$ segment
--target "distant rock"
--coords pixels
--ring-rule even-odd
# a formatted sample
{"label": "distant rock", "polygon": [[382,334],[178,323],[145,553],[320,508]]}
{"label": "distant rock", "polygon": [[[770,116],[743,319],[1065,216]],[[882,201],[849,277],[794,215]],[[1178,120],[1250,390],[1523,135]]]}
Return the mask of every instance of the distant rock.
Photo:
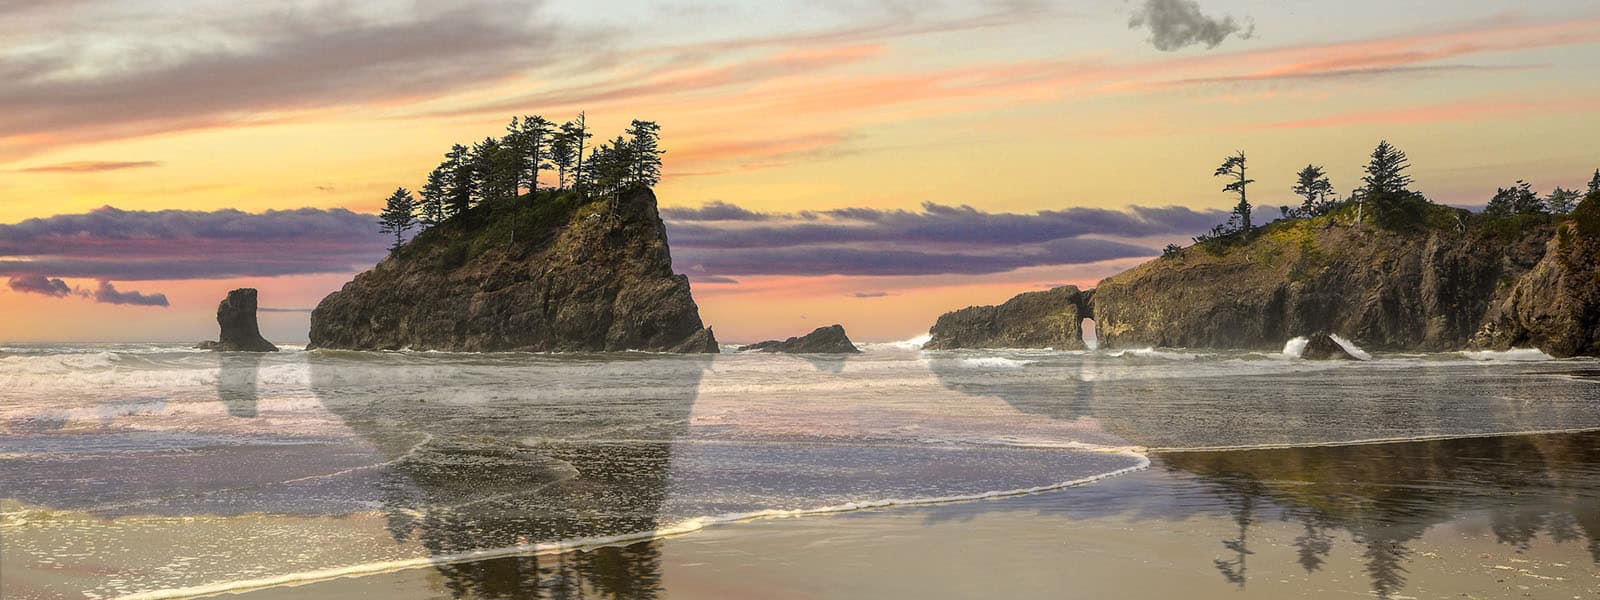
{"label": "distant rock", "polygon": [[279,349],[260,335],[257,318],[257,290],[252,288],[239,288],[231,291],[218,305],[217,320],[220,328],[219,339],[215,341],[203,341],[196,348],[217,351],[264,352],[275,352]]}
{"label": "distant rock", "polygon": [[841,325],[836,324],[831,326],[821,327],[804,336],[792,337],[782,341],[770,340],[740,347],[740,351],[804,354],[845,353],[859,353],[860,351],[851,341]]}
{"label": "distant rock", "polygon": [[1094,316],[1089,305],[1095,291],[1080,291],[1077,287],[1068,285],[1045,291],[1023,293],[998,306],[973,306],[941,315],[930,331],[931,339],[924,345],[925,349],[988,348],[1050,348],[1058,350],[1081,350],[1086,348],[1082,335],[1082,320]]}
{"label": "distant rock", "polygon": [[1319,333],[1309,337],[1308,341],[1301,354],[1300,358],[1308,360],[1358,360],[1358,358],[1352,355],[1340,344],[1327,333]]}
{"label": "distant rock", "polygon": [[612,199],[585,199],[571,192],[551,192],[485,203],[426,230],[378,264],[321,301],[311,315],[311,348],[472,351],[570,351],[591,352],[632,350],[689,353],[719,352],[712,330],[703,326],[686,276],[674,274],[664,226],[652,191],[640,187]]}

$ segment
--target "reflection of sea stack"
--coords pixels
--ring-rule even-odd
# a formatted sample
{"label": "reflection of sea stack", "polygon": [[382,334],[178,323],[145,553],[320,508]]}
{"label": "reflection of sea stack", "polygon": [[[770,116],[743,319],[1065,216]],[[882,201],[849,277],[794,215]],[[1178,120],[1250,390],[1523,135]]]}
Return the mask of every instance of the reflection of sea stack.
{"label": "reflection of sea stack", "polygon": [[225,299],[218,304],[217,319],[220,329],[219,340],[201,342],[197,348],[219,351],[273,352],[279,349],[260,335],[257,319],[257,290],[250,288],[241,288],[230,291]]}
{"label": "reflection of sea stack", "polygon": [[1345,348],[1326,333],[1318,333],[1310,337],[1300,357],[1307,360],[1358,360],[1355,356],[1351,355]]}
{"label": "reflection of sea stack", "polygon": [[833,354],[844,353],[852,354],[860,352],[850,340],[841,325],[835,325],[820,327],[805,336],[792,337],[782,341],[770,340],[741,347],[739,351],[751,351],[775,353]]}
{"label": "reflection of sea stack", "polygon": [[260,365],[264,357],[258,353],[226,354],[220,356],[221,360],[217,382],[218,399],[222,402],[231,416],[245,418],[253,418],[257,416],[258,390],[258,380]]}

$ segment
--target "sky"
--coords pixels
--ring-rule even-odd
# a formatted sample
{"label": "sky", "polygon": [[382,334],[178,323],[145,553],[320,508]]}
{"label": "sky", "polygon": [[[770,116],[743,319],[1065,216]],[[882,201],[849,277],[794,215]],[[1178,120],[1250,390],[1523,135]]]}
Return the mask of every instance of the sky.
{"label": "sky", "polygon": [[1341,194],[1358,186],[1360,166],[1380,139],[1409,153],[1416,188],[1437,202],[1479,207],[1499,188],[1526,179],[1537,189],[1579,188],[1600,163],[1600,5],[1590,1],[1453,2],[1206,0],[927,2],[878,1],[646,2],[607,0],[432,2],[0,0],[0,280],[0,341],[189,341],[215,337],[215,304],[235,286],[261,289],[263,334],[276,342],[304,342],[311,306],[385,255],[372,214],[398,185],[415,190],[450,145],[500,134],[512,115],[538,114],[559,122],[585,110],[598,137],[615,136],[635,117],[661,123],[665,174],[657,189],[678,271],[688,274],[703,318],[725,341],[756,341],[841,322],[857,340],[894,341],[922,334],[942,312],[1065,283],[1086,287],[1211,227],[1234,202],[1211,174],[1226,155],[1246,151],[1258,211],[1290,203],[1293,174],[1307,164],[1324,165]]}

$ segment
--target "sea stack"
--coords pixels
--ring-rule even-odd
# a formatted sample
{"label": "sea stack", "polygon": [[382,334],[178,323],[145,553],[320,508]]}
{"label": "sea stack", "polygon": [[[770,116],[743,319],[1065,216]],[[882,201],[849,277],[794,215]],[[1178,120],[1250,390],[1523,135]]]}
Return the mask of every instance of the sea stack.
{"label": "sea stack", "polygon": [[586,197],[571,191],[551,191],[485,202],[423,231],[374,267],[322,300],[311,315],[310,347],[359,350],[524,351],[602,352],[630,350],[710,354],[720,351],[711,330],[703,326],[686,277],[673,272],[664,225],[658,214],[656,196],[647,188],[636,188],[598,197]]}
{"label": "sea stack", "polygon": [[257,318],[257,290],[252,288],[239,288],[231,291],[218,305],[217,316],[220,331],[218,340],[201,342],[197,348],[219,351],[258,352],[275,352],[279,349],[260,335]]}
{"label": "sea stack", "polygon": [[1347,351],[1327,333],[1319,333],[1309,337],[1308,341],[1301,354],[1300,358],[1308,360],[1359,360]]}
{"label": "sea stack", "polygon": [[805,336],[791,337],[783,341],[769,340],[741,347],[739,351],[803,354],[851,354],[861,352],[848,337],[842,325],[836,324],[830,326],[820,327]]}
{"label": "sea stack", "polygon": [[1095,291],[1080,291],[1077,287],[1068,285],[1045,291],[1023,293],[998,306],[974,306],[943,314],[930,329],[931,338],[924,348],[929,350],[968,348],[1051,348],[1057,350],[1086,350],[1082,335],[1082,319],[1093,317],[1091,301]]}

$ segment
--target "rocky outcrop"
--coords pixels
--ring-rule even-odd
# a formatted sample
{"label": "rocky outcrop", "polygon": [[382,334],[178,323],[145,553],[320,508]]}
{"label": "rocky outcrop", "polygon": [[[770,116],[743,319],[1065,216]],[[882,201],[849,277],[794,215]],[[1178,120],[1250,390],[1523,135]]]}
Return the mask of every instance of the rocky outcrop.
{"label": "rocky outcrop", "polygon": [[740,347],[740,351],[817,354],[834,353],[857,353],[861,351],[850,341],[842,325],[835,325],[820,327],[805,336],[792,337],[782,341],[770,340]]}
{"label": "rocky outcrop", "polygon": [[924,345],[925,349],[987,348],[1052,348],[1058,350],[1080,350],[1085,348],[1082,333],[1082,319],[1094,317],[1090,304],[1095,291],[1080,291],[1076,286],[1062,286],[1046,291],[1023,293],[998,306],[973,306],[941,315],[930,331],[931,339]]}
{"label": "rocky outcrop", "polygon": [[1327,333],[1319,333],[1309,337],[1305,346],[1300,354],[1300,358],[1308,360],[1360,360],[1352,355],[1340,344]]}
{"label": "rocky outcrop", "polygon": [[1093,307],[1101,346],[1111,348],[1160,346],[1273,350],[1292,337],[1308,331],[1339,331],[1367,350],[1447,351],[1467,347],[1494,305],[1502,303],[1514,283],[1538,265],[1554,228],[1537,222],[1507,232],[1507,228],[1442,226],[1406,233],[1350,225],[1333,218],[1280,221],[1264,227],[1248,241],[1221,247],[1192,246],[1173,256],[1160,258],[1102,281],[1094,292]]}
{"label": "rocky outcrop", "polygon": [[218,305],[217,320],[220,328],[219,339],[215,341],[203,341],[196,348],[219,351],[262,352],[275,352],[279,349],[260,335],[257,318],[257,290],[252,288],[239,288],[231,291]]}
{"label": "rocky outcrop", "polygon": [[1578,222],[1566,223],[1547,245],[1545,255],[1530,272],[1519,278],[1503,298],[1494,303],[1483,325],[1472,341],[1475,347],[1503,350],[1514,347],[1535,347],[1555,357],[1600,356],[1600,231],[1587,234]]}
{"label": "rocky outcrop", "polygon": [[315,348],[474,351],[612,351],[635,350],[710,354],[719,351],[713,333],[703,326],[686,277],[673,273],[664,225],[659,217],[654,193],[638,188],[612,199],[586,200],[566,191],[483,204],[429,229],[322,301],[311,314],[310,346]]}

